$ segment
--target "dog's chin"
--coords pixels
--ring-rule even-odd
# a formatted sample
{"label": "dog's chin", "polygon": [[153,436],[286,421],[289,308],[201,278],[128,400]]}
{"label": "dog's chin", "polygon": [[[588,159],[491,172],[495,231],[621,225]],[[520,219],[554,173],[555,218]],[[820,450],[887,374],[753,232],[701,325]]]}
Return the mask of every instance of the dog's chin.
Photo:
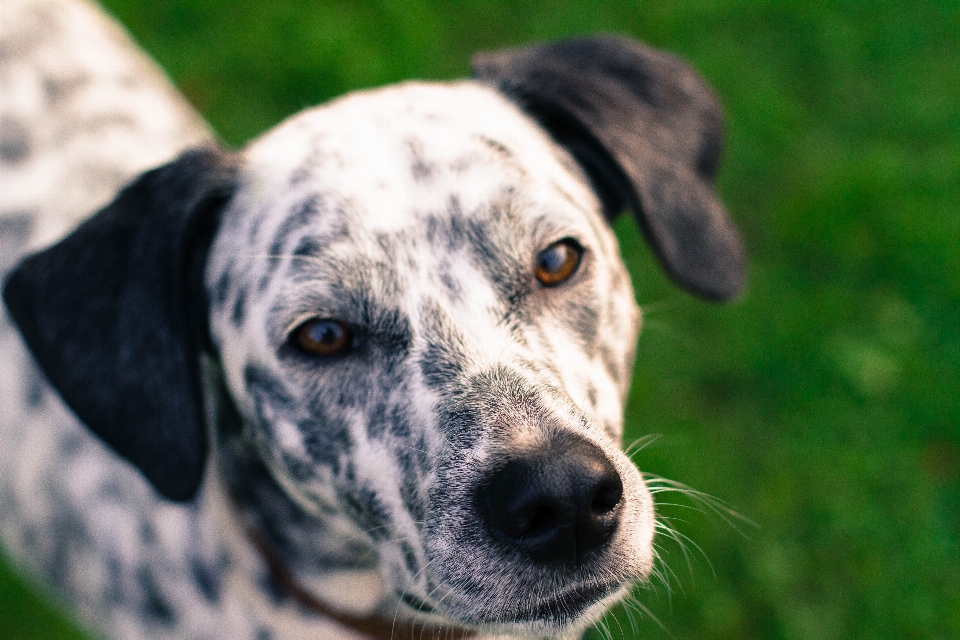
{"label": "dog's chin", "polygon": [[578,637],[591,625],[598,621],[607,611],[628,593],[629,585],[618,582],[611,584],[586,584],[574,585],[557,592],[536,597],[532,595],[523,602],[513,602],[510,607],[500,606],[495,610],[472,610],[468,607],[458,606],[455,598],[447,598],[435,605],[408,594],[399,594],[402,605],[414,617],[434,626],[459,627],[495,635],[548,637],[557,638]]}

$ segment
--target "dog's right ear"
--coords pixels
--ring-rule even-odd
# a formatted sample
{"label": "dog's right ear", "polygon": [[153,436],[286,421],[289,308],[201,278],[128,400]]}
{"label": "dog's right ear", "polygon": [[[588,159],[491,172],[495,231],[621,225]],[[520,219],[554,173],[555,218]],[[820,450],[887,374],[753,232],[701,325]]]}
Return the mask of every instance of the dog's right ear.
{"label": "dog's right ear", "polygon": [[217,148],[189,151],[170,164],[148,172],[131,183],[113,201],[58,244],[26,258],[11,274],[2,291],[11,314],[42,370],[80,420],[120,454],[137,466],[161,494],[173,500],[187,500],[195,494],[201,479],[208,446],[203,417],[199,357],[207,339],[203,272],[206,255],[224,204],[233,191],[236,171],[231,157]]}
{"label": "dog's right ear", "polygon": [[598,36],[482,54],[472,59],[475,77],[494,86],[535,120],[576,158],[590,178],[610,219],[627,207],[631,208],[665,271],[681,286],[706,299],[725,300],[737,295],[744,283],[745,262],[740,238],[713,188],[722,135],[722,113],[711,89],[688,65],[669,55],[624,37]]}

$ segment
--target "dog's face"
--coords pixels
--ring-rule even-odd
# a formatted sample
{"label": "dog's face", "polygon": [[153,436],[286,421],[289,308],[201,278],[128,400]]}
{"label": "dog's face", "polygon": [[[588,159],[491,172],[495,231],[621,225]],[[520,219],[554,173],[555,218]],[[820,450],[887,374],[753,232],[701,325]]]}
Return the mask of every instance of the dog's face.
{"label": "dog's face", "polygon": [[[633,211],[665,270],[681,285],[709,299],[727,299],[743,285],[743,259],[738,237],[711,187],[719,155],[720,114],[711,92],[689,68],[671,57],[625,39],[596,37],[477,58],[477,81],[440,85],[411,84],[355,95],[294,117],[237,154],[199,149],[142,176],[63,242],[22,262],[4,287],[8,307],[42,368],[78,416],[171,500],[192,499],[207,463],[208,439],[199,362],[205,350],[223,374],[227,402],[239,428],[220,431],[222,476],[254,523],[300,531],[325,522],[327,534],[299,536],[296,563],[335,562],[327,536],[348,541],[340,551],[377,567],[389,601],[442,622],[526,635],[577,632],[651,568],[654,511],[642,478],[618,448],[639,315],[608,221],[626,207]],[[230,451],[255,458],[258,472],[239,478]],[[263,466],[273,497],[253,501]],[[276,504],[297,506],[278,520]]]}
{"label": "dog's face", "polygon": [[[212,302],[210,318],[215,345],[245,429],[281,486],[309,513],[345,513],[375,546],[389,590],[460,622],[557,632],[649,571],[654,508],[639,473],[617,447],[639,316],[615,240],[581,168],[528,117],[489,87],[469,82],[448,85],[410,84],[352,96],[296,116],[251,145],[243,154],[237,187],[212,247],[206,279]],[[506,466],[550,450],[587,458],[553,471],[576,485],[593,481],[580,467],[601,466],[614,486],[608,534],[591,549],[535,553],[499,529],[481,497]],[[538,488],[539,517],[561,519],[551,501],[570,499]],[[544,527],[577,527],[577,517]],[[584,533],[572,545],[590,546]]]}

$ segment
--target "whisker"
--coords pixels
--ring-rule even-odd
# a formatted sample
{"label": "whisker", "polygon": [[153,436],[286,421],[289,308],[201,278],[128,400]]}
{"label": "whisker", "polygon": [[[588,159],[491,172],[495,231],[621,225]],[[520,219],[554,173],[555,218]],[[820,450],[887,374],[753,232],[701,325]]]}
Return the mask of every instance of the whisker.
{"label": "whisker", "polygon": [[[678,530],[675,524],[686,522],[681,518],[660,514],[662,507],[687,509],[718,517],[742,536],[746,537],[743,526],[758,527],[756,523],[736,510],[726,501],[678,482],[650,473],[642,473],[647,489],[656,500],[657,513],[654,525],[658,535],[653,544],[653,565],[650,570],[651,580],[640,583],[639,587],[657,592],[655,581],[664,586],[668,607],[672,610],[673,583],[680,593],[684,593],[683,584],[677,573],[666,559],[666,549],[661,542],[655,541],[665,537],[676,544],[683,556],[689,576],[693,578],[694,555],[701,555],[716,578],[716,569],[703,548],[688,535]],[[669,637],[674,637],[666,627],[638,597],[637,593],[632,593],[622,602],[635,634],[632,612],[650,619]],[[637,439],[624,449],[629,457],[656,441],[658,436],[651,434]],[[669,502],[662,500],[668,494],[684,495],[685,502]]]}
{"label": "whisker", "polygon": [[[681,594],[686,595],[679,577],[674,570],[666,561],[662,555],[658,554],[657,560],[658,559],[666,572],[662,574],[667,588],[668,601],[670,601],[672,594],[672,588],[670,585],[669,577],[672,576]],[[657,544],[656,549],[663,551],[663,547],[658,546]],[[689,560],[688,561],[688,567],[690,567]]]}
{"label": "whisker", "polygon": [[689,573],[692,579],[693,573],[692,560],[688,545],[692,546],[704,559],[715,578],[717,575],[715,569],[709,558],[701,546],[696,543],[693,539],[674,528],[662,522],[657,522],[657,528],[662,531],[677,543],[685,557]]}
{"label": "whisker", "polygon": [[665,633],[671,638],[675,637],[664,624],[660,621],[658,617],[654,615],[650,609],[644,605],[632,594],[629,594],[623,601],[624,605],[633,609],[642,616],[645,616],[651,620]]}
{"label": "whisker", "polygon": [[647,434],[636,439],[623,449],[624,453],[628,458],[632,458],[635,454],[649,446],[661,438],[661,434]]}
{"label": "whisker", "polygon": [[608,626],[602,618],[595,623],[594,628],[598,630],[602,636],[604,640],[613,640],[612,632],[610,630]]}
{"label": "whisker", "polygon": [[638,624],[634,617],[634,612],[631,608],[624,606],[622,609],[626,615],[629,623],[632,635],[635,636],[638,634],[639,630]]}
{"label": "whisker", "polygon": [[664,299],[647,303],[639,304],[640,307],[644,316],[652,315],[674,310],[681,306],[681,301],[676,299]]}
{"label": "whisker", "polygon": [[721,499],[683,484],[654,474],[644,473],[643,476],[649,490],[653,494],[674,492],[685,496],[694,502],[720,518],[743,537],[747,537],[746,533],[738,526],[737,522],[759,529],[759,525],[744,515],[735,510],[730,504]]}

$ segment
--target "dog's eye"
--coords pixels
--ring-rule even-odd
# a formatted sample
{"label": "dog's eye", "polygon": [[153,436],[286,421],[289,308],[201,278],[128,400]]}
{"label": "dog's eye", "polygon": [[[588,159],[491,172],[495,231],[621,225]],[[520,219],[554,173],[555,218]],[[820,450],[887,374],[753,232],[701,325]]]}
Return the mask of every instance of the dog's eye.
{"label": "dog's eye", "polygon": [[536,277],[541,284],[548,287],[559,285],[573,276],[579,268],[584,248],[575,240],[571,238],[565,238],[552,244],[541,252],[537,259],[535,270]]}
{"label": "dog's eye", "polygon": [[318,319],[314,318],[305,322],[295,329],[291,337],[294,345],[307,354],[322,356],[333,356],[342,354],[349,350],[352,345],[352,334],[349,328],[341,322],[330,319]]}

